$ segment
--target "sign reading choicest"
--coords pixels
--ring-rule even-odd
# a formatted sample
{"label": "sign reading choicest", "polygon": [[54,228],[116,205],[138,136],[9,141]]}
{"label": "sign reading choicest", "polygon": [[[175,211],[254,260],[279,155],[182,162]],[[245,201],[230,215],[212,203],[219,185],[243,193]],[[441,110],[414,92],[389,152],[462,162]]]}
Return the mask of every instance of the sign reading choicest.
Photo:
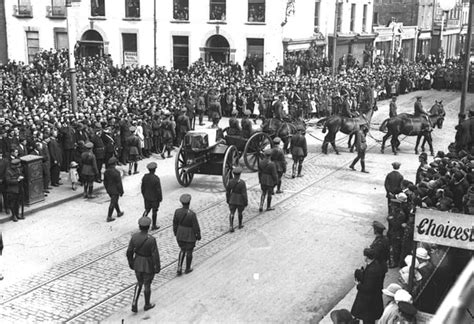
{"label": "sign reading choicest", "polygon": [[414,236],[414,240],[441,245],[470,250],[474,250],[474,216],[472,215],[442,212],[435,210],[418,208],[416,212],[415,219]]}

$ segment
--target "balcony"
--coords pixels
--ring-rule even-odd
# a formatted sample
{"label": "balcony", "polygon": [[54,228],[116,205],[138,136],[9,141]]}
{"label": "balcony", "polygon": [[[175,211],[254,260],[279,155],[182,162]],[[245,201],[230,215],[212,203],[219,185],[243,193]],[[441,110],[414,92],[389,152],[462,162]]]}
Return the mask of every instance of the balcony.
{"label": "balcony", "polygon": [[13,8],[13,15],[19,18],[31,18],[33,17],[33,13],[32,6],[30,5],[14,5]]}
{"label": "balcony", "polygon": [[48,18],[55,19],[65,19],[67,15],[66,7],[64,6],[47,6],[46,9],[46,15]]}

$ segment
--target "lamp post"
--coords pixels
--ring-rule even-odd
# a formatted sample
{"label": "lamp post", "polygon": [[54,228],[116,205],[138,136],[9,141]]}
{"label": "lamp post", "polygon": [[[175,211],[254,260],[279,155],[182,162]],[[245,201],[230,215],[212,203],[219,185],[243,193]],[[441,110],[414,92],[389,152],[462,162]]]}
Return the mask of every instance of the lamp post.
{"label": "lamp post", "polygon": [[470,50],[472,38],[472,29],[473,17],[474,11],[473,13],[474,0],[470,0],[469,9],[468,29],[465,44],[465,48],[464,50],[465,54],[465,58],[464,62],[462,88],[460,108],[459,115],[459,123],[463,122],[465,118],[466,99],[468,87],[469,80],[470,66],[470,60],[471,54]]}
{"label": "lamp post", "polygon": [[447,16],[448,12],[453,9],[456,4],[456,0],[439,0],[439,4],[440,8],[442,11],[441,19],[440,34],[440,47],[443,51],[444,55],[442,59],[442,63],[444,64],[446,57],[446,51],[444,51],[443,45],[443,35],[445,18],[445,11]]}
{"label": "lamp post", "polygon": [[153,16],[154,32],[153,36],[154,40],[154,70],[156,70],[157,64],[157,24],[157,20],[156,13],[157,9],[156,4],[156,0],[154,0],[154,11]]}
{"label": "lamp post", "polygon": [[336,57],[337,37],[337,22],[339,10],[338,9],[339,0],[338,0],[336,1],[335,2],[335,7],[334,26],[333,34],[332,47],[332,76],[334,77],[336,73]]}
{"label": "lamp post", "polygon": [[74,55],[75,41],[75,37],[70,18],[70,11],[72,7],[72,2],[80,2],[80,0],[67,0],[66,3],[67,32],[68,40],[68,50],[69,72],[71,92],[71,105],[72,113],[76,116],[77,108],[77,87],[76,78],[75,59]]}

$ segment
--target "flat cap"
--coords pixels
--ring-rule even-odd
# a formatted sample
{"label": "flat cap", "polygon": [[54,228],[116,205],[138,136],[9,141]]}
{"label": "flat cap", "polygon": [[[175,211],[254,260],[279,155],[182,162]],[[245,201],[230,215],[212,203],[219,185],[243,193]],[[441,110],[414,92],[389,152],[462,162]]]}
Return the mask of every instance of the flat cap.
{"label": "flat cap", "polygon": [[394,169],[399,169],[401,165],[401,163],[399,162],[393,162],[392,165]]}
{"label": "flat cap", "polygon": [[182,194],[180,197],[180,202],[183,204],[189,204],[191,200],[191,195],[189,194]]}
{"label": "flat cap", "polygon": [[151,224],[151,219],[149,217],[143,216],[145,217],[141,217],[138,221],[139,226],[145,227],[149,227]]}
{"label": "flat cap", "polygon": [[93,144],[92,142],[88,142],[84,144],[85,148],[90,149],[92,149],[94,145]]}
{"label": "flat cap", "polygon": [[373,221],[372,226],[377,229],[384,230],[386,229],[384,225],[378,221]]}
{"label": "flat cap", "polygon": [[157,163],[155,162],[151,162],[147,164],[147,169],[152,170],[152,169],[156,169],[157,167]]}
{"label": "flat cap", "polygon": [[235,174],[241,174],[243,170],[240,166],[236,166],[238,167],[233,168],[232,172]]}
{"label": "flat cap", "polygon": [[19,159],[13,159],[11,162],[12,165],[17,165],[21,163],[21,160]]}
{"label": "flat cap", "polygon": [[115,157],[111,157],[108,161],[108,165],[116,164],[118,161],[119,160]]}
{"label": "flat cap", "polygon": [[275,137],[273,140],[274,143],[277,144],[281,143],[281,138],[279,137]]}
{"label": "flat cap", "polygon": [[132,126],[129,128],[130,132],[134,132],[136,129],[136,127],[134,126]]}

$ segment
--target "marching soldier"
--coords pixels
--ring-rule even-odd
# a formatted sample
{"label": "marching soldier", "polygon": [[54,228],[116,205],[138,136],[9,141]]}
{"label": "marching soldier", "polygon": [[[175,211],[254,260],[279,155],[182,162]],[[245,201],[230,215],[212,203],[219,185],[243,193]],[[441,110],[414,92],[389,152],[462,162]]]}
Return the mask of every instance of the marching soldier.
{"label": "marching soldier", "polygon": [[84,187],[84,198],[94,198],[96,197],[92,194],[94,181],[98,173],[97,165],[95,156],[92,151],[94,145],[90,142],[87,142],[84,146],[86,151],[81,154],[81,171],[82,179]]}
{"label": "marching soldier", "polygon": [[179,198],[183,208],[176,209],[173,220],[173,231],[180,249],[178,260],[178,265],[177,274],[179,277],[182,273],[182,268],[185,257],[186,259],[186,264],[185,275],[193,271],[191,265],[193,257],[193,251],[197,240],[201,240],[201,236],[200,227],[195,213],[189,209],[191,199],[191,195],[187,194],[184,194]]}
{"label": "marching soldier", "polygon": [[301,174],[303,162],[307,154],[307,145],[305,136],[305,130],[303,127],[299,127],[296,135],[292,136],[290,144],[291,148],[291,152],[293,160],[292,173],[292,178],[295,178],[296,170],[298,178],[303,176]]}
{"label": "marching soldier", "polygon": [[196,112],[198,116],[199,120],[199,125],[202,126],[204,125],[203,120],[204,113],[206,110],[206,106],[205,93],[201,91],[197,100],[196,108]]}
{"label": "marching soldier", "polygon": [[145,286],[144,294],[145,298],[145,303],[144,310],[146,311],[156,306],[150,302],[151,294],[151,284],[155,275],[159,273],[161,269],[160,257],[156,241],[154,237],[148,233],[151,221],[148,217],[141,217],[138,221],[140,232],[133,234],[130,241],[126,254],[129,265],[130,268],[135,271],[136,278],[137,278],[132,305],[132,312],[137,312],[138,302],[143,285]]}
{"label": "marching soldier", "polygon": [[365,157],[367,146],[366,139],[366,135],[368,132],[368,128],[364,125],[362,125],[356,134],[356,138],[355,143],[357,151],[357,156],[353,161],[349,167],[351,170],[355,171],[354,165],[360,160],[361,168],[361,172],[365,173],[369,173],[365,168]]}
{"label": "marching soldier", "polygon": [[229,217],[230,225],[230,232],[234,232],[234,225],[233,227],[235,211],[238,210],[238,227],[239,229],[243,228],[242,219],[243,221],[243,212],[248,203],[247,190],[245,181],[240,178],[242,170],[242,167],[235,167],[233,170],[234,178],[230,180],[226,188],[226,200],[229,205],[230,213]]}
{"label": "marching soldier", "polygon": [[145,205],[145,211],[143,216],[148,216],[151,209],[152,213],[152,219],[153,221],[152,230],[158,230],[160,227],[156,225],[157,219],[157,213],[160,204],[162,200],[162,191],[160,179],[155,173],[157,166],[156,162],[150,162],[147,166],[149,173],[144,175],[142,179],[141,188],[141,192],[143,196]]}
{"label": "marching soldier", "polygon": [[140,150],[140,141],[139,137],[135,134],[136,127],[131,125],[130,129],[130,133],[128,137],[126,138],[125,142],[126,146],[128,149],[128,162],[129,168],[128,175],[132,175],[132,167],[134,171],[133,174],[137,174],[139,173],[138,168],[138,162]]}
{"label": "marching soldier", "polygon": [[278,178],[277,185],[277,189],[276,193],[279,194],[284,192],[281,189],[282,177],[286,170],[287,165],[285,157],[283,150],[280,146],[281,140],[279,137],[274,137],[273,141],[275,145],[272,149],[272,156],[271,158],[274,162],[276,166]]}
{"label": "marching soldier", "polygon": [[252,122],[250,121],[249,117],[251,113],[250,110],[246,110],[245,109],[243,118],[241,120],[242,137],[248,139],[252,134],[252,130],[253,130],[252,126]]}
{"label": "marching soldier", "polygon": [[167,111],[166,113],[165,111],[165,118],[162,123],[161,126],[161,133],[162,145],[164,145],[163,153],[161,153],[161,155],[163,159],[165,158],[164,151],[166,150],[168,154],[167,157],[170,158],[172,157],[171,152],[173,145],[174,138],[176,137],[175,128],[172,121],[170,119],[171,113]]}
{"label": "marching soldier", "polygon": [[117,211],[117,217],[123,216],[124,212],[120,210],[118,202],[120,196],[122,196],[124,192],[122,182],[120,171],[116,170],[116,165],[118,161],[115,157],[111,157],[108,161],[108,167],[104,173],[104,186],[107,192],[111,199],[108,210],[107,223],[115,220],[112,216],[114,209]]}
{"label": "marching soldier", "polygon": [[186,114],[187,110],[186,108],[182,108],[181,113],[178,117],[176,121],[176,122],[178,126],[178,130],[177,139],[178,145],[181,145],[181,143],[184,138],[184,137],[189,130],[191,130],[191,127],[189,118]]}
{"label": "marching soldier", "polygon": [[219,99],[219,95],[215,89],[214,89],[209,92],[209,113],[212,120],[212,128],[217,128],[220,120],[222,116],[222,110],[221,105]]}
{"label": "marching soldier", "polygon": [[24,178],[22,174],[21,167],[19,159],[13,159],[7,169],[5,179],[7,186],[6,190],[9,207],[12,213],[12,221],[16,222],[20,219],[24,219],[24,216],[19,214],[20,203],[23,203],[21,195],[22,194],[22,190],[21,186],[23,185],[22,181]]}
{"label": "marching soldier", "polygon": [[262,191],[259,209],[259,212],[262,212],[266,196],[267,198],[267,211],[275,210],[271,206],[272,196],[274,188],[278,181],[277,169],[275,164],[270,158],[272,154],[272,150],[268,150],[264,151],[265,157],[263,161],[259,163],[259,168],[258,173],[260,186]]}

